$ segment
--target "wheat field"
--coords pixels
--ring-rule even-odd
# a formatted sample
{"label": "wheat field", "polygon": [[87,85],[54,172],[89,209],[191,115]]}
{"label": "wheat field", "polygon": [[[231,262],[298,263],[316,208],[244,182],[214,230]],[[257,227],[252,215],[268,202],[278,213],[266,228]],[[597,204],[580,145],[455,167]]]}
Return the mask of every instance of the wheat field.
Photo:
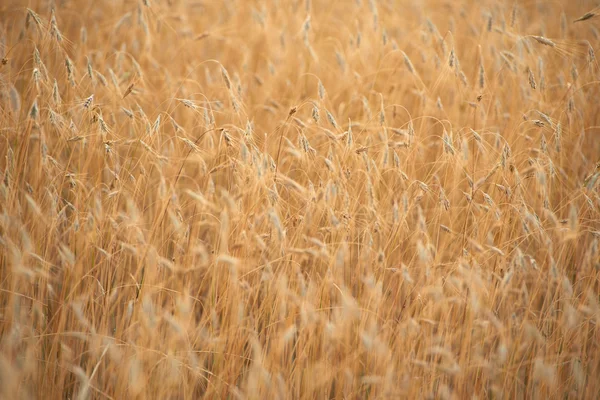
{"label": "wheat field", "polygon": [[600,11],[592,1],[406,0],[6,0],[0,10],[0,398],[13,399],[593,399],[600,394],[600,100],[598,59]]}

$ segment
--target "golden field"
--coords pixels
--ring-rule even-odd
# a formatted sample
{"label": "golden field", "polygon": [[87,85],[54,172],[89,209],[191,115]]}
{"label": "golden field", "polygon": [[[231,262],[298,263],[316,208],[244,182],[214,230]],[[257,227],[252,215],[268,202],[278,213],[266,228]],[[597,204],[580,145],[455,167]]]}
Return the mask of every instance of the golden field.
{"label": "golden field", "polygon": [[207,0],[5,1],[0,10],[0,399],[511,399],[542,398],[595,399],[600,391],[600,115],[599,64],[600,10],[593,1]]}

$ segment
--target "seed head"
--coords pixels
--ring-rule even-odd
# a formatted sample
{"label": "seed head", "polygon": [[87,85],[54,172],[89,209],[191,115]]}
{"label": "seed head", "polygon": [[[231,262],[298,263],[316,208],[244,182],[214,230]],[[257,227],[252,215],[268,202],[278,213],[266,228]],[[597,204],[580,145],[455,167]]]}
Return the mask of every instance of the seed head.
{"label": "seed head", "polygon": [[228,73],[224,66],[221,65],[221,73],[226,85],[228,89],[231,89],[231,81]]}
{"label": "seed head", "polygon": [[588,20],[593,18],[597,16],[598,14],[594,12],[587,12],[582,16],[575,20],[574,22],[579,22]]}
{"label": "seed head", "polygon": [[89,109],[91,106],[93,102],[94,94],[93,94],[84,100],[83,107],[87,109]]}
{"label": "seed head", "polygon": [[318,94],[320,99],[323,100],[324,100],[326,93],[325,89],[321,81],[322,80],[319,80],[318,85]]}
{"label": "seed head", "polygon": [[531,69],[529,67],[527,68],[528,74],[528,78],[531,88],[535,90],[537,85],[536,84],[535,78],[533,73]]}
{"label": "seed head", "polygon": [[318,124],[320,117],[319,110],[317,106],[315,105],[313,105],[312,113],[312,117],[316,124],[317,122]]}
{"label": "seed head", "polygon": [[336,121],[332,114],[327,110],[326,111],[326,115],[328,120],[333,127],[337,129],[338,126]]}
{"label": "seed head", "polygon": [[37,120],[39,112],[39,110],[37,102],[37,98],[36,98],[33,103],[29,114],[30,118],[35,121]]}
{"label": "seed head", "polygon": [[542,36],[538,36],[532,35],[534,36],[530,36],[538,42],[544,45],[552,47],[556,47],[556,44],[552,41],[549,39]]}
{"label": "seed head", "polygon": [[411,61],[404,51],[400,51],[403,56],[405,64],[407,68],[411,74],[415,74],[415,70],[413,65]]}

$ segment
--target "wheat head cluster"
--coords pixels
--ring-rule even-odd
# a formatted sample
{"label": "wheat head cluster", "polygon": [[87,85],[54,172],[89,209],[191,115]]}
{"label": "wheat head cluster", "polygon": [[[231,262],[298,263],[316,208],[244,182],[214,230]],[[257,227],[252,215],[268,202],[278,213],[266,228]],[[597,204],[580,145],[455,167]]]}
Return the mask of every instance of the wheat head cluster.
{"label": "wheat head cluster", "polygon": [[529,398],[594,399],[600,394],[600,104],[598,51],[600,10],[593,1],[396,0],[7,0],[0,5],[0,393],[2,399],[522,399]]}

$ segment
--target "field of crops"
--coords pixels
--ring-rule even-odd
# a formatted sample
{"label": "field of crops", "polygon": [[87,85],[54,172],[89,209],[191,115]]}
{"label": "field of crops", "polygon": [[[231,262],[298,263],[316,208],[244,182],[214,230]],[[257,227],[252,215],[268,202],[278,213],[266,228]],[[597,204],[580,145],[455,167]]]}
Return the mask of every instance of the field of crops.
{"label": "field of crops", "polygon": [[599,65],[600,9],[594,1],[395,0],[4,0],[0,7],[0,399],[595,399],[600,391],[600,97]]}

